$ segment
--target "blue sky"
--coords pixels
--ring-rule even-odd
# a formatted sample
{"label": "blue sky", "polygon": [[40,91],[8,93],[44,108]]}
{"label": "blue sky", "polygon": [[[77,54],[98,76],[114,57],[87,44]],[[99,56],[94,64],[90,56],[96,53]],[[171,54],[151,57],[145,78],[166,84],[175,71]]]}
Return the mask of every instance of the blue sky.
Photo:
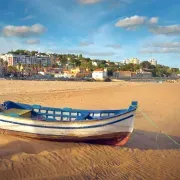
{"label": "blue sky", "polygon": [[180,1],[178,0],[127,0],[30,0],[2,0],[0,7],[0,53],[4,53],[10,50],[20,49],[37,50],[44,52],[69,53],[82,54],[86,57],[116,61],[120,61],[127,58],[138,57],[141,61],[155,58],[159,63],[180,68],[180,21],[179,17]]}

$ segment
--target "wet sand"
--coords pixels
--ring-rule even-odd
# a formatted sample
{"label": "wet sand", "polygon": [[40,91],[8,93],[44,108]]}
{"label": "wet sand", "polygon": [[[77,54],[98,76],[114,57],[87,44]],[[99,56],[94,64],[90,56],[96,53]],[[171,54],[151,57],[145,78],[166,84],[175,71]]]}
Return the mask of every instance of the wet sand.
{"label": "wet sand", "polygon": [[[57,107],[66,107],[90,109],[110,109],[127,108],[132,100],[138,100],[139,104],[139,110],[136,115],[135,122],[135,128],[128,143],[123,147],[114,147],[102,145],[97,145],[81,143],[66,143],[41,141],[16,137],[0,134],[0,179],[40,179],[118,179],[169,179],[178,179],[180,176],[180,146],[176,144],[163,134],[160,130],[171,136],[176,142],[180,143],[180,84],[162,83],[138,83],[116,82],[107,83],[93,82],[47,82],[39,81],[35,82],[31,81],[6,81],[0,80],[0,103],[7,100],[17,101],[26,103]],[[158,127],[157,129],[152,122],[145,119],[141,111],[153,120]]]}

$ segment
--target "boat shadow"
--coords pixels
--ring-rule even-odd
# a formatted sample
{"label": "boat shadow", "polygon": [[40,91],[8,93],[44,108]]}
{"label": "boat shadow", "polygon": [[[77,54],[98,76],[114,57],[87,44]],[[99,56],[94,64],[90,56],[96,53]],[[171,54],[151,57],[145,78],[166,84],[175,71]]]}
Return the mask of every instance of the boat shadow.
{"label": "boat shadow", "polygon": [[[14,136],[6,134],[1,134],[0,138],[4,139],[5,139],[6,135],[8,140],[8,138],[13,138],[13,142],[7,143],[9,144],[0,145],[0,158],[5,157],[11,156],[22,152],[29,154],[34,154],[39,153],[43,151],[49,151],[66,149],[77,148],[83,146],[89,145],[98,146],[109,146],[107,145],[91,143],[64,142],[58,141],[50,141],[46,140],[34,139],[31,138]],[[111,146],[113,147],[122,148],[126,148],[144,150],[157,150],[157,149],[161,150],[176,149],[180,149],[180,145],[176,144],[170,139],[165,135],[161,133],[147,131],[135,129],[131,135],[129,140],[125,145],[120,147],[116,146]],[[180,143],[180,137],[174,136],[170,137],[178,143]]]}
{"label": "boat shadow", "polygon": [[[154,132],[146,131],[142,130],[134,129],[133,133],[131,135],[129,140],[126,144],[125,147],[130,148],[144,150],[153,149],[153,150],[157,149],[161,150],[172,149],[180,149],[180,141],[180,137],[174,136],[170,136],[173,140],[170,139],[164,134],[160,132]],[[174,139],[178,144],[175,143],[175,142],[173,142]]]}

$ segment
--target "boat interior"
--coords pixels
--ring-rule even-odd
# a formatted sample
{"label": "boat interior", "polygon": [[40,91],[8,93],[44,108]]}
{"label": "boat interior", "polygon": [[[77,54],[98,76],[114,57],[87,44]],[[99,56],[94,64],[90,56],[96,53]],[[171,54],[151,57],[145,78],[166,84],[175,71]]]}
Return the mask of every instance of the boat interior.
{"label": "boat interior", "polygon": [[119,115],[132,110],[137,107],[137,102],[133,101],[131,105],[128,109],[114,110],[82,110],[67,108],[59,108],[45,107],[38,105],[30,105],[9,101],[5,101],[1,106],[0,110],[0,114],[2,114],[6,116],[30,119],[34,120],[51,121],[72,121],[93,120],[100,120],[106,118],[112,117],[116,115]]}

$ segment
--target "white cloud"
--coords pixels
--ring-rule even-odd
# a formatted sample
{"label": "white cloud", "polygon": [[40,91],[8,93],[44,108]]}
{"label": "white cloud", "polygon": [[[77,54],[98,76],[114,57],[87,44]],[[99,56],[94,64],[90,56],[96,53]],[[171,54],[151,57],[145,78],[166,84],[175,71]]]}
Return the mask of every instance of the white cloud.
{"label": "white cloud", "polygon": [[168,54],[168,53],[172,55],[173,53],[175,54],[180,53],[180,41],[177,41],[177,38],[169,36],[157,35],[153,36],[155,37],[150,37],[142,42],[141,41],[140,48],[140,52],[143,53],[148,54],[152,53],[159,54],[164,54],[164,53]]}
{"label": "white cloud", "polygon": [[85,4],[94,4],[99,2],[103,0],[77,0],[80,2],[78,3]]}
{"label": "white cloud", "polygon": [[33,50],[37,50],[43,52],[47,52],[48,47],[50,47],[47,42],[47,44],[27,44],[23,41],[20,39],[15,38],[11,37],[13,38],[0,37],[0,42],[1,46],[3,44],[0,49],[0,53],[7,53],[7,52],[12,50],[23,49],[32,51]]}
{"label": "white cloud", "polygon": [[147,44],[142,47],[145,47],[141,49],[140,52],[142,53],[149,54],[154,53],[158,54],[169,53],[173,54],[172,53],[176,54],[174,53],[180,53],[180,42],[153,42],[148,44]]}
{"label": "white cloud", "polygon": [[29,20],[34,18],[34,16],[33,15],[29,15],[25,17],[20,20]]}
{"label": "white cloud", "polygon": [[143,53],[147,54],[158,53],[156,54],[162,53],[160,54],[167,53],[180,53],[180,49],[178,48],[157,48],[149,49],[151,48],[147,48],[145,49],[141,49],[140,52]]}
{"label": "white cloud", "polygon": [[81,54],[89,56],[97,56],[95,57],[100,56],[111,56],[115,55],[115,53],[110,51],[106,52],[108,51],[105,52],[101,51],[95,51],[97,52],[91,51],[90,51],[79,49],[68,49],[66,52],[70,53]]}
{"label": "white cloud", "polygon": [[[84,4],[93,4],[98,3],[104,0],[77,0],[79,3]],[[114,5],[118,5],[120,3],[130,3],[134,0],[117,0],[119,1],[115,0],[113,0],[115,1],[111,0],[113,4]]]}
{"label": "white cloud", "polygon": [[104,46],[107,47],[115,49],[120,49],[122,47],[118,44],[111,44]]}
{"label": "white cloud", "polygon": [[25,44],[32,44],[30,45],[36,44],[40,44],[40,40],[38,39],[29,39],[25,41]]}
{"label": "white cloud", "polygon": [[7,37],[13,37],[11,36],[18,37],[28,37],[36,35],[40,35],[44,33],[45,31],[45,27],[43,25],[39,24],[35,24],[31,26],[17,26],[9,25],[4,27],[2,31],[2,34]]}
{"label": "white cloud", "polygon": [[149,23],[152,24],[157,24],[159,19],[158,17],[153,17],[149,19]]}
{"label": "white cloud", "polygon": [[180,35],[180,25],[175,24],[177,25],[162,26],[158,25],[159,18],[157,17],[153,17],[149,18],[144,16],[139,16],[135,15],[135,16],[125,18],[118,21],[115,25],[116,27],[120,27],[129,30],[134,30],[138,27],[143,26],[147,27],[149,31],[155,34],[170,35]]}
{"label": "white cloud", "polygon": [[84,54],[84,51],[81,49],[65,49],[67,50],[63,49],[65,50],[61,49],[62,50],[57,51],[61,53],[66,53],[67,51],[67,53],[80,54]]}
{"label": "white cloud", "polygon": [[95,44],[92,42],[89,42],[83,41],[85,42],[81,42],[80,45],[81,46],[87,46]]}
{"label": "white cloud", "polygon": [[115,25],[117,27],[125,28],[126,29],[131,30],[135,30],[137,27],[142,26],[151,26],[157,24],[159,19],[157,18],[159,17],[155,17],[149,18],[144,16],[140,16],[134,15],[136,16],[127,17],[118,21]]}
{"label": "white cloud", "polygon": [[119,20],[115,25],[117,27],[121,27],[126,29],[130,29],[134,28],[133,29],[138,27],[139,26],[144,24],[146,20],[146,17],[142,16],[140,16],[134,15],[136,16],[128,17],[124,19]]}
{"label": "white cloud", "polygon": [[86,52],[84,53],[90,56],[112,56],[116,54],[113,52]]}
{"label": "white cloud", "polygon": [[180,35],[180,25],[170,25],[168,26],[154,26],[148,29],[153,33],[156,34],[173,35]]}
{"label": "white cloud", "polygon": [[145,47],[155,47],[170,48],[180,48],[180,42],[154,42],[150,44]]}

